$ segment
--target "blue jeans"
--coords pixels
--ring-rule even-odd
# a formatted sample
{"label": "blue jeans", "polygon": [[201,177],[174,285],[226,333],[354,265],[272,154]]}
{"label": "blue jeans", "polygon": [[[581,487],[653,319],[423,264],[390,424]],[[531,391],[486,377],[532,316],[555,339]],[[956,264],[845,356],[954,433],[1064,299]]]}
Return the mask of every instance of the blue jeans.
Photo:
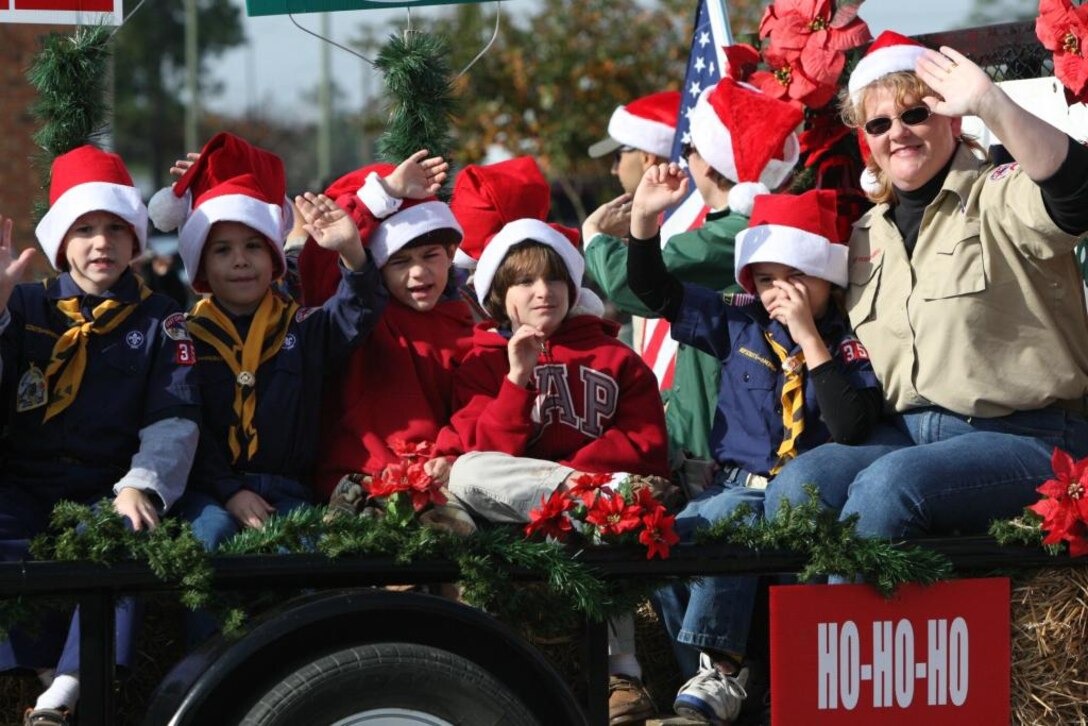
{"label": "blue jeans", "polygon": [[783,501],[804,502],[803,484],[817,485],[823,506],[841,510],[843,518],[858,514],[857,532],[862,536],[897,539],[933,534],[984,533],[992,520],[1014,517],[1041,496],[1034,490],[1051,475],[1051,453],[1057,446],[1080,458],[1088,452],[1088,424],[1082,416],[1053,407],[987,419],[962,416],[937,407],[903,413],[877,429],[865,444],[854,446],[828,444],[806,452],[783,468],[767,490],[766,514],[773,518]]}
{"label": "blue jeans", "polygon": [[[189,490],[178,500],[174,510],[176,515],[190,522],[196,539],[210,552],[241,530],[243,525],[235,519],[215,497],[202,491]],[[276,514],[283,515],[312,502],[312,488],[296,480],[287,477],[265,474],[245,474],[246,487],[258,494],[276,509]],[[206,611],[186,612],[186,638],[188,647],[192,649],[218,631],[218,622]]]}
{"label": "blue jeans", "polygon": [[[676,584],[665,587],[655,593],[657,607],[667,631],[679,646],[674,649],[683,674],[689,675],[696,671],[699,650],[727,651],[737,653],[745,653],[759,580],[758,576],[716,576],[702,578],[689,584]],[[696,531],[731,516],[740,504],[747,504],[751,510],[750,522],[763,517],[764,491],[743,486],[744,470],[730,469],[719,474],[714,483],[687,504],[677,516],[675,526],[681,542],[693,542]]]}
{"label": "blue jeans", "polygon": [[[208,551],[214,551],[218,546],[241,530],[243,526],[225,507],[225,503],[204,491],[188,490],[178,501],[174,509],[176,515],[190,522],[195,536]],[[312,488],[292,478],[267,474],[245,474],[246,487],[260,496],[276,509],[277,514],[283,515],[312,502]]]}

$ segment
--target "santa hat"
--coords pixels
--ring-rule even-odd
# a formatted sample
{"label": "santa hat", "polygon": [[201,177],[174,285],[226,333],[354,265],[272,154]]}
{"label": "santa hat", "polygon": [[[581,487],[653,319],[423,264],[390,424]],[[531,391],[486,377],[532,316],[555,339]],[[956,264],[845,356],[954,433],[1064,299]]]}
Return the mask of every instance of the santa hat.
{"label": "santa hat", "polygon": [[229,133],[221,132],[210,139],[201,151],[199,158],[178,181],[156,193],[149,204],[151,218],[156,227],[164,231],[179,228],[179,251],[193,288],[199,292],[210,292],[198,273],[207,236],[215,223],[225,221],[241,223],[260,233],[268,240],[276,267],[276,278],[285,273],[286,263],[283,248],[286,235],[293,225],[293,208],[285,198],[286,188],[284,165],[278,156]]}
{"label": "santa hat", "polygon": [[[388,163],[376,163],[349,173],[331,184],[324,194],[351,213],[362,233],[365,227],[367,248],[377,267],[382,268],[394,254],[423,235],[444,230],[450,243],[457,244],[463,235],[461,226],[447,205],[431,195],[420,199],[393,197],[386,191],[381,179],[390,175],[397,167]],[[379,222],[376,228],[366,215],[361,215],[356,211],[360,202]]]}
{"label": "santa hat", "polygon": [[103,151],[91,145],[84,145],[55,158],[52,165],[49,199],[51,207],[36,227],[36,236],[51,265],[56,269],[61,269],[61,261],[57,259],[65,236],[75,221],[85,213],[100,211],[109,212],[123,219],[131,225],[137,239],[141,253],[146,249],[148,212],[122,160],[118,155]]}
{"label": "santa hat", "polygon": [[848,90],[852,99],[856,103],[859,98],[860,91],[870,84],[888,74],[904,71],[914,71],[917,59],[924,54],[926,48],[916,41],[893,31],[883,31],[871,45],[863,58],[857,63],[848,81]]}
{"label": "santa hat", "polygon": [[673,144],[681,102],[681,93],[677,91],[667,91],[641,97],[623,106],[617,107],[611,116],[608,127],[609,137],[594,144],[588,150],[589,156],[595,158],[604,156],[625,145],[664,158],[669,158]]}
{"label": "santa hat", "polygon": [[762,195],[756,198],[749,227],[738,234],[736,240],[736,281],[749,293],[756,293],[750,266],[756,263],[769,262],[783,264],[843,287],[847,285],[847,246],[837,239],[837,194],[834,190],[818,189],[799,195]]}
{"label": "santa hat", "polygon": [[533,157],[525,156],[487,165],[466,165],[455,178],[450,208],[465,233],[454,259],[454,264],[460,267],[470,269],[475,267],[488,239],[494,236],[507,223],[523,218],[546,219],[550,209],[550,186]]}
{"label": "santa hat", "polygon": [[480,305],[484,305],[496,273],[512,247],[522,242],[530,241],[542,244],[556,251],[563,262],[574,285],[576,292],[572,305],[576,305],[581,297],[581,284],[584,271],[584,259],[571,239],[553,226],[538,219],[525,218],[516,220],[504,225],[500,231],[488,241],[479,259],[474,276],[474,285]]}
{"label": "santa hat", "polygon": [[794,131],[803,121],[803,112],[793,105],[764,94],[753,87],[727,77],[703,91],[692,110],[690,130],[691,142],[704,160],[715,170],[735,184],[729,193],[729,208],[747,216],[751,211],[754,198],[782,185],[791,173],[798,160],[800,152],[799,140]]}

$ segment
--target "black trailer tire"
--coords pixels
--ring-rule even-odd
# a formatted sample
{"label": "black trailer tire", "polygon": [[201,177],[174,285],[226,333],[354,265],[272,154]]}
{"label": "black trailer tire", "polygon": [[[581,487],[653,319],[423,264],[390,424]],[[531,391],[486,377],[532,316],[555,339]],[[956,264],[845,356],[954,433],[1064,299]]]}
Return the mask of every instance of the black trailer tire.
{"label": "black trailer tire", "polygon": [[377,724],[381,715],[389,719],[401,709],[402,720],[385,720],[380,723],[399,723],[423,726],[447,724],[454,726],[486,726],[504,724],[539,726],[539,722],[511,690],[473,662],[448,651],[411,643],[375,643],[352,647],[317,659],[293,671],[262,696],[241,722],[241,726],[295,726],[302,724],[316,726]]}

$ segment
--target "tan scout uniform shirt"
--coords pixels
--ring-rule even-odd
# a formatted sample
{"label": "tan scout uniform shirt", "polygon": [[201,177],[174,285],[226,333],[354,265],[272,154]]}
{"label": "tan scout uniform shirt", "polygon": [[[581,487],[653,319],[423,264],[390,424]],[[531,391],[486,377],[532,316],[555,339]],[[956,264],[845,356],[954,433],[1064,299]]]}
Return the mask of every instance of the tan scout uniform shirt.
{"label": "tan scout uniform shirt", "polygon": [[925,210],[913,256],[908,258],[902,237],[888,215],[889,204],[877,205],[856,223],[850,242],[849,278],[846,305],[857,336],[866,347],[885,392],[886,406],[897,412],[934,405],[968,416],[993,417],[1083,398],[1088,391],[1088,323],[1081,277],[1072,251],[1077,238],[1060,230],[1048,217],[1039,187],[1012,164],[996,168],[979,160],[961,144],[941,190]]}

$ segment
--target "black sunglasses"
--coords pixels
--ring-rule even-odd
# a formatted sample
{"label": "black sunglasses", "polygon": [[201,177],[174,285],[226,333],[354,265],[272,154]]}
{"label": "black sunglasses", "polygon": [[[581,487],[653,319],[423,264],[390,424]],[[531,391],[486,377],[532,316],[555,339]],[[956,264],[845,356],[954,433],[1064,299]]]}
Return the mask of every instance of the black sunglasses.
{"label": "black sunglasses", "polygon": [[633,152],[638,150],[631,146],[626,145],[622,145],[614,151],[613,158],[614,164],[619,164],[621,160],[623,154]]}
{"label": "black sunglasses", "polygon": [[911,126],[923,123],[929,119],[931,112],[927,106],[923,105],[904,110],[896,117],[880,116],[868,120],[863,126],[866,133],[871,136],[879,136],[888,132],[891,128],[894,119],[898,118],[904,125]]}

